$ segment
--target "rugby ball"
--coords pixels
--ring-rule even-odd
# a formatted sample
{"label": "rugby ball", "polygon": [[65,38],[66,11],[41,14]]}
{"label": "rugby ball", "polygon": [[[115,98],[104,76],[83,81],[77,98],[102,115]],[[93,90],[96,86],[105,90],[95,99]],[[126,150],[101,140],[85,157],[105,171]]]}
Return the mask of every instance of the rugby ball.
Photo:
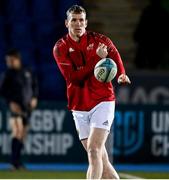
{"label": "rugby ball", "polygon": [[117,73],[117,66],[115,62],[110,58],[103,58],[105,59],[101,59],[95,66],[94,71],[94,75],[97,80],[101,82],[111,82],[115,77]]}

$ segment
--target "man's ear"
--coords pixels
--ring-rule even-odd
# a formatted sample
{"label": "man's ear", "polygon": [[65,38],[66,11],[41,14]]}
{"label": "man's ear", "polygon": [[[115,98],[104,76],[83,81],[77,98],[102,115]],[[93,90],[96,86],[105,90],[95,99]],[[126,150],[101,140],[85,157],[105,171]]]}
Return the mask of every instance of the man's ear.
{"label": "man's ear", "polygon": [[68,29],[68,20],[66,18],[65,23],[65,25]]}
{"label": "man's ear", "polygon": [[85,29],[88,25],[88,20],[86,18],[85,27]]}

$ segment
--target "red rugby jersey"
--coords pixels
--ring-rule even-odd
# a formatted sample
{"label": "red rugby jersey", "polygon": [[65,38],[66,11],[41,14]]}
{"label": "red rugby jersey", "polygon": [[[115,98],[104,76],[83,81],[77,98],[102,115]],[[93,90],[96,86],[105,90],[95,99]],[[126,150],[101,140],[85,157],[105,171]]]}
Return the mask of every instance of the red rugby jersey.
{"label": "red rugby jersey", "polygon": [[118,68],[117,77],[121,74],[125,74],[125,70],[120,56],[116,48],[110,39],[103,35],[98,33],[86,31],[86,33],[81,37],[80,42],[75,42],[68,34],[61,39],[57,41],[55,45],[53,50],[53,54],[58,66],[66,81],[67,86],[68,108],[71,110],[88,111],[90,110],[99,103],[105,101],[110,101],[115,100],[115,95],[113,89],[112,83],[103,83],[98,81],[94,76],[94,66],[101,58],[96,54],[96,50],[99,44],[100,43],[104,43],[108,48],[108,57],[112,58],[116,63]]}

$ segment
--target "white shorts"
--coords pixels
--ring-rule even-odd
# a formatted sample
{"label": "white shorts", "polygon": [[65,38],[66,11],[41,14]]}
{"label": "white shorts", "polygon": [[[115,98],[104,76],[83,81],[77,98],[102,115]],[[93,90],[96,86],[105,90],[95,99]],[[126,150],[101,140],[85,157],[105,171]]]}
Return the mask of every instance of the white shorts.
{"label": "white shorts", "polygon": [[105,129],[108,131],[110,131],[111,126],[113,122],[114,117],[115,105],[115,101],[105,101],[107,102],[102,102],[97,105],[89,111],[79,111],[73,110],[72,112],[75,123],[76,128],[79,135],[79,139],[81,140],[89,138],[88,137],[90,132],[90,128],[98,128]]}

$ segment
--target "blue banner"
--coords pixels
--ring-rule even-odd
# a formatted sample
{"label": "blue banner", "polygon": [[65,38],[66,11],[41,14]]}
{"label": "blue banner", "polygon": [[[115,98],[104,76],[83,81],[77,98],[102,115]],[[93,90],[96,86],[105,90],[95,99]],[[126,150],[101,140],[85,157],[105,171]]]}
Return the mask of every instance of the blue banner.
{"label": "blue banner", "polygon": [[112,130],[114,134],[114,144],[112,150],[114,155],[115,161],[122,163],[165,163],[169,163],[169,106],[151,105],[134,105],[136,106],[131,105],[125,106],[119,105],[116,109],[116,114],[113,128]]}
{"label": "blue banner", "polygon": [[[169,163],[169,106],[153,105],[118,105],[116,108],[115,118],[112,130],[114,137],[114,143],[108,150],[113,156],[115,163]],[[25,148],[23,152],[25,161],[31,163],[87,163],[87,158],[86,154],[78,138],[71,112],[68,111],[66,107],[66,103],[46,102],[44,103],[40,103],[39,107],[32,113],[29,124],[29,132],[26,139]],[[1,104],[0,109],[0,162],[8,162],[10,153],[10,139],[11,141],[9,122],[9,113],[4,105]]]}

